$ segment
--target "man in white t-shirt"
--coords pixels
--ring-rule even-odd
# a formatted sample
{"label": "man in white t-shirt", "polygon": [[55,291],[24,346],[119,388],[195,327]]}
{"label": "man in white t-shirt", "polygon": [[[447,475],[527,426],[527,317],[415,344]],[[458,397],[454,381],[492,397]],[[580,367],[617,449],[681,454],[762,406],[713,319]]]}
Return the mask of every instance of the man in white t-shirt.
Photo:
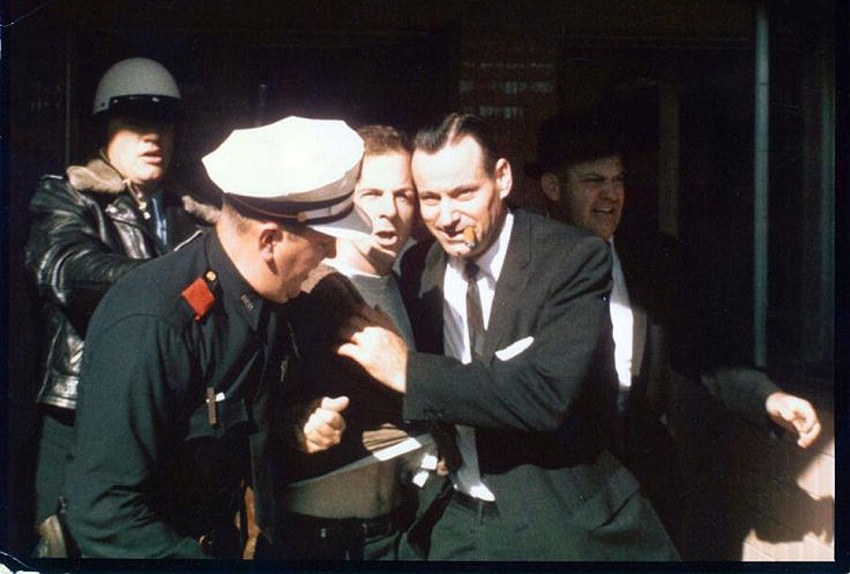
{"label": "man in white t-shirt", "polygon": [[354,193],[355,206],[372,222],[371,236],[355,241],[337,240],[335,257],[325,260],[308,278],[290,316],[300,358],[294,366],[287,403],[297,404],[292,413],[296,436],[285,455],[280,520],[281,532],[276,532],[274,554],[285,559],[322,560],[395,559],[399,537],[412,518],[413,498],[410,483],[401,475],[406,461],[422,450],[403,428],[400,398],[379,386],[352,362],[334,355],[338,327],[353,311],[354,306],[365,303],[386,313],[410,347],[415,345],[393,266],[407,244],[417,217],[416,195],[410,169],[410,142],[403,133],[389,126],[371,125],[358,129],[366,147],[362,168]]}

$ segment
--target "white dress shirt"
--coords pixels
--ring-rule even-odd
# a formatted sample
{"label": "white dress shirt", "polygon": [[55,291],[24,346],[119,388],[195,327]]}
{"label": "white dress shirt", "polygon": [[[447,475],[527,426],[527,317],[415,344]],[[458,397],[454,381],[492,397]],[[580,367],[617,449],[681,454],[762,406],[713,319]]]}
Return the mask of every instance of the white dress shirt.
{"label": "white dress shirt", "polygon": [[635,338],[642,338],[645,334],[636,331],[635,324],[637,319],[635,311],[631,303],[620,259],[618,255],[612,238],[609,243],[612,249],[613,263],[612,274],[613,284],[610,302],[610,313],[613,329],[613,336],[615,344],[615,363],[619,384],[621,405],[631,388],[632,377],[640,374],[642,353],[634,350],[643,348],[643,341]]}
{"label": "white dress shirt", "polygon": [[[448,356],[458,359],[465,364],[471,362],[471,352],[469,345],[466,305],[467,283],[463,273],[466,260],[456,257],[449,257],[443,282],[444,294],[443,312],[445,351]],[[497,282],[503,266],[509,243],[513,224],[513,215],[509,212],[497,239],[475,262],[479,268],[477,282],[481,300],[483,320],[485,328],[489,325],[489,317],[493,302]],[[455,489],[474,497],[489,501],[495,500],[495,496],[481,480],[477,457],[474,428],[463,425],[457,425],[457,443],[463,459],[463,463],[453,476]]]}

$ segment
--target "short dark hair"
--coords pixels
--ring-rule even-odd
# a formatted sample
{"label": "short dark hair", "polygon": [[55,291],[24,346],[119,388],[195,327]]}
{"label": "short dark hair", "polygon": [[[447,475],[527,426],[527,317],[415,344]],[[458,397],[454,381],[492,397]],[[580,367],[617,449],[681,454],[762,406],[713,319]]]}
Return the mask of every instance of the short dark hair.
{"label": "short dark hair", "polygon": [[379,155],[394,152],[405,153],[409,154],[412,153],[412,145],[405,132],[391,126],[376,124],[371,124],[360,127],[356,131],[364,141],[365,147],[365,155]]}
{"label": "short dark hair", "polygon": [[623,157],[625,147],[621,137],[621,127],[615,116],[602,111],[596,111],[577,116],[556,115],[548,118],[541,124],[538,134],[537,162],[525,165],[526,174],[536,179],[546,172],[556,170],[579,163],[615,156]]}
{"label": "short dark hair", "polygon": [[487,173],[491,175],[495,172],[496,161],[501,157],[499,153],[491,128],[480,117],[470,114],[450,113],[439,124],[421,129],[417,134],[413,144],[414,150],[419,150],[432,154],[451,144],[456,143],[464,137],[468,136],[474,139],[482,149],[484,168]]}

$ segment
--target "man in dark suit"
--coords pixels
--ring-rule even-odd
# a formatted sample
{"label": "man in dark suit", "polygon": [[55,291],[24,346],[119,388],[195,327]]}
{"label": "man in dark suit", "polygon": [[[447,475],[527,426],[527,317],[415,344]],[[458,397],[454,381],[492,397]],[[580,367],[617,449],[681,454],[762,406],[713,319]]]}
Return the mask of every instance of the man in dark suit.
{"label": "man in dark suit", "polygon": [[613,257],[613,283],[610,311],[613,327],[620,410],[623,416],[625,443],[623,459],[641,481],[644,490],[676,541],[684,505],[677,473],[675,446],[666,425],[672,376],[698,381],[731,411],[767,428],[774,424],[797,434],[799,447],[811,446],[821,430],[817,415],[808,401],[781,391],[763,372],[739,365],[718,367],[718,337],[707,336],[700,326],[695,290],[686,283],[681,246],[676,238],[638,224],[622,225],[626,197],[622,125],[611,112],[601,109],[576,117],[554,116],[544,121],[539,133],[537,162],[526,166],[527,175],[539,179],[550,217],[590,231],[610,244]]}
{"label": "man in dark suit", "polygon": [[[513,184],[510,162],[499,156],[488,128],[475,116],[451,114],[437,127],[422,130],[416,138],[412,166],[422,219],[437,241],[415,246],[404,258],[402,272],[403,289],[419,352],[411,351],[384,316],[369,308],[351,322],[338,353],[356,360],[378,381],[404,394],[403,412],[405,420],[438,422],[436,438],[450,476],[443,485],[435,476],[425,483],[419,519],[407,536],[413,548],[436,560],[669,560],[678,557],[655,512],[640,495],[637,481],[608,450],[615,444],[616,396],[607,312],[611,264],[609,249],[598,237],[527,213],[509,210],[506,203]],[[432,505],[426,496],[441,491]]]}

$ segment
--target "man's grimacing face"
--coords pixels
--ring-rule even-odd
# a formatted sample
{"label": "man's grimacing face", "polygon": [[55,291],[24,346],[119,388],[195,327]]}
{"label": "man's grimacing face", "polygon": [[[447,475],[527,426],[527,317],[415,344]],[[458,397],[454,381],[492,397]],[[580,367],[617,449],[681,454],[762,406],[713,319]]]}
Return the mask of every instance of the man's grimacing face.
{"label": "man's grimacing face", "polygon": [[617,155],[571,165],[567,168],[565,175],[559,177],[561,192],[560,202],[563,206],[568,223],[591,231],[602,239],[609,240],[614,234],[621,220],[625,201],[624,172],[621,158]]}
{"label": "man's grimacing face", "polygon": [[[512,181],[510,164],[502,158],[497,161],[493,173],[489,174],[485,168],[483,150],[477,141],[468,135],[452,143],[433,153],[415,150],[412,160],[412,171],[418,194],[421,214],[424,223],[439,242],[447,254],[468,259],[475,259],[490,246],[498,235],[506,210],[505,201],[511,191]],[[463,229],[473,227],[478,241],[475,247],[469,248],[463,236]]]}

